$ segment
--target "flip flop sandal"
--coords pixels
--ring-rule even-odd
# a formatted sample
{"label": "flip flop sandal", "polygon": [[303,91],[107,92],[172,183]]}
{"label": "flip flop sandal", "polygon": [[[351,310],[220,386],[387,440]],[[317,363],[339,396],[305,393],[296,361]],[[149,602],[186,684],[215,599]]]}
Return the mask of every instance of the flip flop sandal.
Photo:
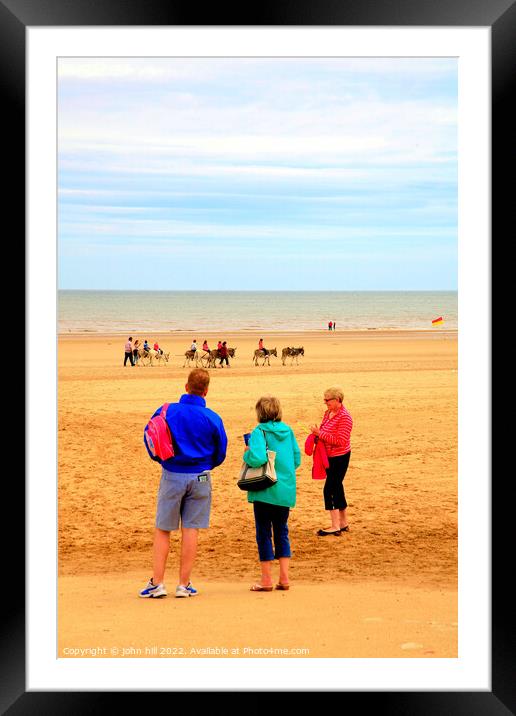
{"label": "flip flop sandal", "polygon": [[257,592],[268,592],[272,591],[273,587],[271,586],[263,586],[259,584],[254,584],[250,589],[250,591]]}
{"label": "flip flop sandal", "polygon": [[341,531],[340,529],[335,531],[327,531],[320,529],[317,533],[318,536],[328,536],[332,535],[336,536],[340,536]]}
{"label": "flip flop sandal", "polygon": [[286,591],[289,590],[289,584],[285,584],[277,583],[275,587],[276,590],[282,590]]}
{"label": "flip flop sandal", "polygon": [[345,526],[345,527],[340,528],[340,531],[343,532],[349,532],[349,526]]}

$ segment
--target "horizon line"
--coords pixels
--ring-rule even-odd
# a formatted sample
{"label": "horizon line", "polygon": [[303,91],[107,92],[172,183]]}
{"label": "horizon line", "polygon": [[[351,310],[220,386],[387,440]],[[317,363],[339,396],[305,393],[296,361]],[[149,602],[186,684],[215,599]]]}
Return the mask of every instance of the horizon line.
{"label": "horizon line", "polygon": [[59,291],[124,292],[143,292],[154,293],[165,292],[188,293],[208,293],[212,292],[239,293],[263,293],[280,292],[285,293],[289,292],[312,293],[345,293],[368,292],[457,292],[458,288],[445,288],[431,289],[427,288],[415,289],[400,288],[394,289],[295,289],[236,289],[232,288],[222,289],[203,289],[199,288],[193,289],[179,289],[125,288],[118,289],[102,288],[58,288]]}

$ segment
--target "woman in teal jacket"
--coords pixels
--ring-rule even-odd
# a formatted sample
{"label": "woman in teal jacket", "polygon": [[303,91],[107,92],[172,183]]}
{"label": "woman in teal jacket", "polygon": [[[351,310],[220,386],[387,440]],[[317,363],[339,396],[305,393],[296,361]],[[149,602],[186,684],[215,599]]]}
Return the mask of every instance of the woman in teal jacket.
{"label": "woman in teal jacket", "polygon": [[[256,531],[256,538],[262,573],[261,582],[253,585],[250,591],[272,591],[272,565],[274,558],[278,559],[280,568],[279,579],[276,589],[288,590],[289,586],[288,570],[291,554],[288,530],[288,520],[290,508],[295,506],[296,496],[296,469],[301,463],[301,454],[292,430],[289,426],[282,422],[282,412],[279,400],[272,396],[262,396],[255,405],[259,425],[252,431],[243,459],[250,467],[258,467],[267,461],[266,449],[276,452],[275,465],[277,484],[262,490],[248,493],[248,501],[253,503]],[[272,536],[274,534],[274,550]]]}

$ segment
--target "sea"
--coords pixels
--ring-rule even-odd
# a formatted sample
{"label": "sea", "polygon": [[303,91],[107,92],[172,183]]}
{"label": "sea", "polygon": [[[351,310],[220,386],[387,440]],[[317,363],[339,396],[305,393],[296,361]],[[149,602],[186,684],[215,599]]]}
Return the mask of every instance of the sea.
{"label": "sea", "polygon": [[[59,290],[57,296],[58,334],[105,334],[109,333],[138,334],[148,333],[233,331],[254,332],[314,331],[327,330],[329,321],[335,322],[337,330],[456,330],[458,326],[457,305],[457,291],[175,291],[131,291]],[[443,317],[443,322],[439,327],[432,326],[432,320]]]}

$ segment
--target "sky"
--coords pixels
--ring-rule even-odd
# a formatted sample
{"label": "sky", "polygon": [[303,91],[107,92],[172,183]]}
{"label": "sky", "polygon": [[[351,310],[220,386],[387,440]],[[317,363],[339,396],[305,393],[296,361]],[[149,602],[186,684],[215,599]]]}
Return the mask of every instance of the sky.
{"label": "sky", "polygon": [[58,69],[58,261],[60,289],[174,290],[457,290],[457,60],[440,58],[97,58],[59,58]]}

